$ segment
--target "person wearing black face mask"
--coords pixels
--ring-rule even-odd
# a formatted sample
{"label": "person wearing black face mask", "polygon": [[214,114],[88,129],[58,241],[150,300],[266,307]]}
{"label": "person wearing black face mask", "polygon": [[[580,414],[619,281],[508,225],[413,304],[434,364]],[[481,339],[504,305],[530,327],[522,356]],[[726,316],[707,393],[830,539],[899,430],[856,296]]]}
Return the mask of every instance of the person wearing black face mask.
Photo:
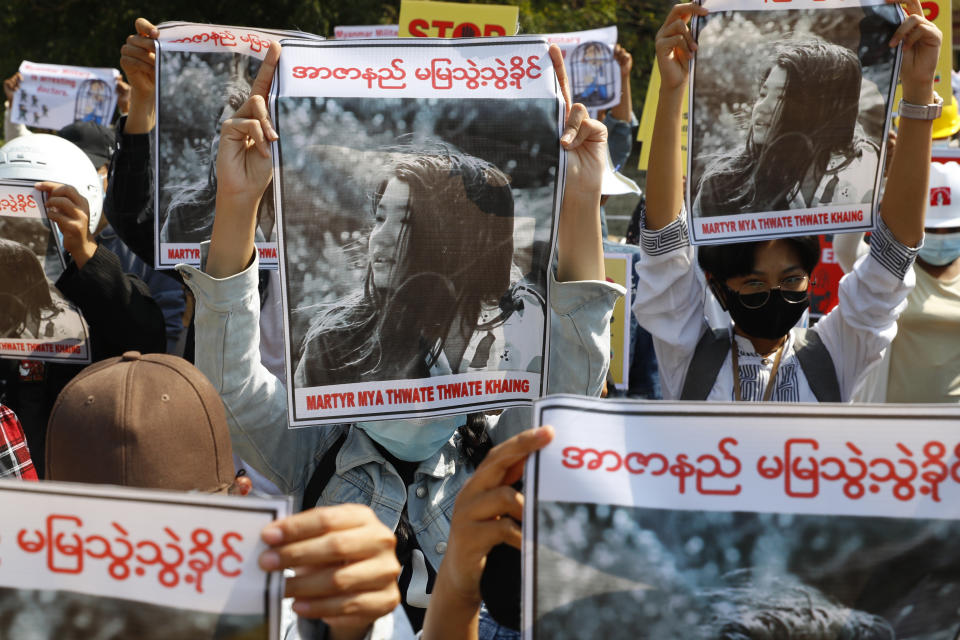
{"label": "person wearing black face mask", "polygon": [[[938,29],[924,17],[919,0],[906,2],[908,16],[892,38],[890,46],[905,46],[900,76],[904,91],[897,151],[890,164],[886,189],[870,252],[840,284],[840,305],[809,330],[793,329],[806,306],[809,277],[820,255],[814,237],[776,239],[760,242],[701,247],[699,261],[706,283],[695,263],[684,216],[680,145],[681,109],[689,62],[697,48],[687,25],[693,15],[706,15],[707,9],[694,3],[676,5],[657,34],[656,50],[661,82],[647,178],[647,212],[641,226],[641,246],[645,254],[638,268],[640,279],[633,308],[639,323],[653,335],[664,399],[802,402],[849,401],[868,370],[880,360],[896,332],[896,321],[915,279],[911,267],[922,242],[929,167],[932,120],[939,114],[939,101],[932,88],[941,39]],[[703,317],[708,288],[730,315],[734,326],[713,331]]]}

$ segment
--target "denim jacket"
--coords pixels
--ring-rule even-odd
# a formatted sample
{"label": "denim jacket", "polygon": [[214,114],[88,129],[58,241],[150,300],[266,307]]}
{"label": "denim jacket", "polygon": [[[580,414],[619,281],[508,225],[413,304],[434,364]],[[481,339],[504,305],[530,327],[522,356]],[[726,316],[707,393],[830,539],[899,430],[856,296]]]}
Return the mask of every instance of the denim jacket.
{"label": "denim jacket", "polygon": [[[288,494],[300,497],[324,453],[346,431],[347,436],[336,458],[336,471],[323,492],[318,505],[358,503],[370,506],[385,525],[395,530],[406,503],[410,524],[425,555],[434,568],[439,566],[444,554],[455,497],[473,470],[459,455],[455,436],[436,453],[417,467],[413,484],[406,488],[400,476],[364,432],[350,424],[311,428],[288,429],[284,384],[260,364],[258,262],[255,258],[247,270],[225,279],[216,279],[191,266],[179,265],[179,271],[195,296],[196,365],[211,381],[223,399],[230,427],[234,451]],[[615,301],[624,291],[617,284],[595,281],[557,283],[551,275],[550,292],[552,315],[548,392],[598,395],[604,381],[609,363],[609,323]],[[532,413],[530,408],[505,409],[491,430],[494,441],[500,441],[530,426]]]}

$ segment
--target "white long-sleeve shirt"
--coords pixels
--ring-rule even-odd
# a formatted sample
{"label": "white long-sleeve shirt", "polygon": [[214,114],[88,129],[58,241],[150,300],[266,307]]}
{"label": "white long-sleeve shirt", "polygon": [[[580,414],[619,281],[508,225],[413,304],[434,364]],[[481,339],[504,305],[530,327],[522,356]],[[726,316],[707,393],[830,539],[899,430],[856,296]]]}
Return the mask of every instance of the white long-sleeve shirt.
{"label": "white long-sleeve shirt", "polygon": [[[850,402],[857,385],[872,366],[879,362],[896,334],[896,321],[914,284],[913,262],[917,252],[897,241],[880,219],[868,259],[860,261],[840,282],[838,306],[813,327],[833,360],[843,402]],[[698,342],[707,326],[704,320],[704,304],[709,292],[697,275],[694,248],[689,244],[686,217],[682,216],[659,231],[641,229],[641,246],[645,254],[638,267],[640,276],[633,308],[639,323],[652,334],[660,370],[663,399],[678,399]],[[817,402],[795,354],[796,338],[791,334],[785,344],[771,400],[782,402]],[[774,361],[756,353],[750,340],[736,335],[742,396],[746,400],[759,400],[769,380]],[[734,397],[734,379],[729,352],[706,400],[731,401]]]}

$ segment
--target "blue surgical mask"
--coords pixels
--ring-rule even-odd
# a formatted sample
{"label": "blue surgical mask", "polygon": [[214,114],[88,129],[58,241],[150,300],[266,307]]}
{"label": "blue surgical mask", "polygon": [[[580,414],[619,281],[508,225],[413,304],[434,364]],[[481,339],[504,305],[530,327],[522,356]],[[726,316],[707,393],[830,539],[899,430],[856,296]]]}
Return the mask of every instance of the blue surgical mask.
{"label": "blue surgical mask", "polygon": [[954,233],[939,234],[929,233],[925,234],[922,248],[919,251],[919,257],[929,264],[936,266],[942,266],[950,264],[960,256],[960,232],[952,232]]}
{"label": "blue surgical mask", "polygon": [[426,460],[435,454],[449,440],[456,430],[466,422],[466,415],[457,415],[439,418],[402,419],[373,422],[358,422],[357,426],[365,432],[369,437],[382,446],[395,457],[401,460],[412,462]]}

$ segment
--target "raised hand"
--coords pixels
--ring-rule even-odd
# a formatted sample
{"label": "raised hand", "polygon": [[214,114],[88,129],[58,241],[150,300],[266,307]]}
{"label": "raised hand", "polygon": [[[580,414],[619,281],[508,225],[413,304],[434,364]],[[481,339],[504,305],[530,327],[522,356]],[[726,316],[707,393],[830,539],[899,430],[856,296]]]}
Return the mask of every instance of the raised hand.
{"label": "raised hand", "polygon": [[674,5],[655,37],[655,50],[661,77],[661,90],[682,88],[686,83],[688,75],[688,64],[697,49],[688,25],[693,15],[704,16],[709,12],[698,4],[690,2]]}
{"label": "raised hand", "polygon": [[12,104],[13,99],[16,91],[19,87],[22,77],[19,71],[3,81],[3,87],[6,100]]}
{"label": "raised hand", "polygon": [[296,576],[286,580],[285,596],[294,598],[293,610],[300,616],[323,619],[330,628],[330,638],[337,640],[363,637],[376,619],[391,612],[401,602],[397,581],[401,568],[395,554],[396,538],[392,531],[382,524],[370,508],[354,503],[327,507],[319,507],[273,522],[262,530],[261,537],[272,548],[260,555],[259,564],[266,571],[294,569]]}
{"label": "raised hand", "polygon": [[159,34],[155,26],[145,18],[138,18],[135,23],[136,34],[128,36],[126,42],[121,48],[120,64],[130,86],[130,103],[125,132],[131,134],[140,134],[149,132],[155,124],[155,41]]}
{"label": "raised hand", "polygon": [[522,542],[520,522],[523,515],[523,495],[510,486],[522,477],[524,463],[529,455],[547,445],[553,438],[552,427],[540,427],[525,431],[493,448],[458,494],[451,523],[447,549],[440,567],[424,626],[424,640],[468,638],[476,631],[476,623],[481,601],[480,582],[489,552],[494,546],[504,543],[519,549]]}
{"label": "raised hand", "polygon": [[280,54],[280,44],[274,40],[270,46],[254,81],[250,98],[229,119],[222,123],[216,164],[217,176],[216,210],[207,265],[207,274],[219,278],[229,277],[245,269],[253,255],[258,206],[272,178],[272,163],[269,146],[278,136],[271,123],[266,105],[266,101]]}
{"label": "raised hand", "polygon": [[87,201],[74,187],[53,182],[41,182],[34,185],[38,190],[47,193],[46,209],[49,219],[57,224],[63,236],[64,249],[69,253],[79,268],[83,267],[96,251],[97,245],[89,228],[89,206]]}
{"label": "raised hand", "polygon": [[927,104],[933,102],[932,89],[942,42],[942,35],[937,27],[925,18],[920,0],[909,0],[902,5],[908,16],[897,30],[889,43],[892,48],[903,42],[903,55],[900,73],[900,78],[903,85],[903,94],[906,101],[916,104]]}

